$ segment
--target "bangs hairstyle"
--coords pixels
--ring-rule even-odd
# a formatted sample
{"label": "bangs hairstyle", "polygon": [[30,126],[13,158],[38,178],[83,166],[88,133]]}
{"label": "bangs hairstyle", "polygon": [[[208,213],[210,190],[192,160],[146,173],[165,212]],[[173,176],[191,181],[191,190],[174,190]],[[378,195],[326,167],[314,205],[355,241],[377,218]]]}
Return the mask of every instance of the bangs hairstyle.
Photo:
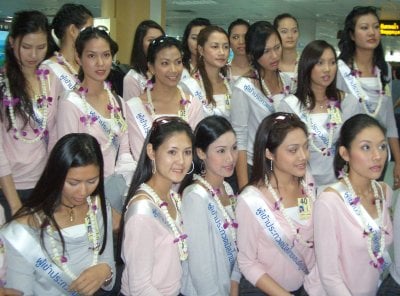
{"label": "bangs hairstyle", "polygon": [[[298,69],[298,85],[297,90],[295,94],[298,99],[303,107],[309,107],[309,111],[310,110],[314,109],[316,100],[315,96],[311,88],[312,80],[311,75],[314,68],[318,63],[325,50],[331,50],[334,56],[336,63],[337,61],[337,56],[334,47],[325,41],[323,40],[316,40],[309,43],[303,50],[299,60]],[[332,82],[326,89],[326,94],[329,100],[337,100],[339,101],[341,97],[340,92],[336,87],[336,77],[337,71],[336,71],[334,80]],[[307,106],[307,98],[310,98],[310,106]]]}
{"label": "bangs hairstyle", "polygon": [[147,54],[148,53],[144,52],[143,43],[145,37],[149,29],[156,29],[160,31],[163,36],[165,36],[165,33],[163,29],[159,24],[152,20],[145,20],[140,23],[136,29],[133,42],[130,60],[130,64],[135,71],[145,76],[147,75],[148,68],[147,65]]}
{"label": "bangs hairstyle", "polygon": [[[359,17],[370,14],[376,17],[379,23],[379,17],[377,12],[377,8],[373,6],[357,6],[352,9],[352,11],[346,16],[344,28],[341,32],[340,39],[338,45],[340,52],[339,59],[341,59],[353,70],[354,57],[356,49],[356,45],[353,38],[355,31],[356,24],[359,18]],[[376,48],[375,48],[373,56],[373,64],[377,66],[381,71],[381,79],[383,90],[390,80],[388,66],[385,60],[384,49],[383,50],[382,39]]]}
{"label": "bangs hairstyle", "polygon": [[249,183],[253,185],[258,185],[264,181],[265,173],[271,178],[271,160],[267,159],[265,154],[267,148],[273,155],[276,151],[276,150],[282,143],[285,139],[288,133],[298,128],[300,129],[308,136],[307,128],[305,124],[296,114],[292,113],[277,112],[268,116],[262,121],[257,130],[254,143],[253,166],[252,174]]}
{"label": "bangs hairstyle", "polygon": [[[47,51],[44,59],[49,58],[52,54],[54,47],[54,43],[50,35],[50,27],[46,16],[41,12],[34,10],[30,10],[28,11],[19,11],[14,14],[5,46],[5,75],[8,79],[10,95],[14,98],[19,98],[19,102],[14,107],[15,116],[22,119],[24,128],[28,124],[29,119],[35,117],[33,107],[29,92],[30,88],[27,80],[22,71],[20,63],[14,53],[15,49],[20,55],[21,44],[19,44],[19,48],[14,48],[11,46],[10,39],[11,38],[15,41],[18,39],[22,40],[26,35],[36,33],[44,33],[47,38]],[[8,111],[0,112],[1,121],[4,122],[6,117],[8,119],[7,130],[10,130],[12,125],[10,115]],[[0,100],[3,101],[5,97],[5,85],[3,82],[0,89]]]}
{"label": "bangs hairstyle", "polygon": [[336,149],[334,159],[334,171],[337,178],[338,178],[346,163],[339,153],[339,149],[341,146],[345,147],[350,152],[352,142],[360,132],[367,128],[371,127],[375,127],[379,129],[386,136],[386,129],[374,118],[366,114],[358,114],[353,116],[344,122],[340,130],[339,138],[336,144]]}
{"label": "bangs hairstyle", "polygon": [[32,193],[21,209],[12,217],[11,221],[24,216],[32,215],[36,213],[45,215],[40,228],[40,237],[42,247],[46,250],[43,239],[48,223],[54,225],[61,240],[64,255],[65,247],[65,242],[59,226],[53,217],[56,210],[61,204],[62,193],[67,175],[71,168],[75,168],[93,165],[99,168],[99,181],[97,187],[90,196],[98,196],[100,200],[104,226],[103,239],[100,254],[104,251],[106,245],[107,231],[107,213],[105,196],[104,191],[104,179],[103,158],[100,146],[94,137],[85,133],[71,133],[60,138],[50,153],[48,160],[43,172]]}

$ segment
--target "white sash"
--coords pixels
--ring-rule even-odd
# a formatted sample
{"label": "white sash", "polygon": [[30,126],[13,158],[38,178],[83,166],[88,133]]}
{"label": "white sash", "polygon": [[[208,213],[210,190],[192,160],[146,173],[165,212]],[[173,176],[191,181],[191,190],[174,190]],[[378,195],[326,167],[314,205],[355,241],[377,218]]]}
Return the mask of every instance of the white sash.
{"label": "white sash", "polygon": [[265,235],[274,242],[278,249],[284,255],[290,260],[297,269],[301,271],[305,274],[309,273],[308,269],[301,256],[294,245],[285,235],[279,224],[279,223],[262,198],[253,194],[249,194],[243,199],[249,207],[251,211],[262,228]]}
{"label": "white sash", "polygon": [[143,92],[147,86],[147,78],[143,75],[139,73],[132,69],[126,74],[134,78],[139,84],[141,88],[142,93]]}
{"label": "white sash", "polygon": [[78,83],[77,82],[76,78],[70,73],[64,69],[61,65],[50,60],[46,60],[41,64],[48,66],[54,73],[63,85],[64,89],[69,90],[74,90]]}
{"label": "white sash", "polygon": [[[337,182],[329,186],[337,191],[343,200],[345,205],[349,212],[356,220],[363,230],[365,226],[362,221],[361,216],[363,216],[367,224],[367,226],[373,234],[373,238],[372,239],[373,245],[372,247],[374,252],[378,252],[380,247],[380,236],[383,234],[376,222],[369,214],[361,204],[359,206],[353,202],[353,198],[352,194],[348,191],[347,187],[341,182]],[[382,270],[386,270],[391,264],[391,258],[386,248],[382,255],[385,261],[382,267]],[[383,196],[383,191],[381,185],[377,182],[376,184],[382,196]],[[382,207],[382,216],[381,218],[383,222],[385,217],[384,215],[385,211]],[[384,208],[384,203],[382,205]]]}
{"label": "white sash", "polygon": [[239,78],[235,84],[235,88],[236,87],[240,89],[250,98],[264,109],[266,108],[270,113],[274,113],[275,109],[273,103],[268,102],[268,101],[263,93],[257,88],[246,78],[241,77],[243,78]]}
{"label": "white sash", "polygon": [[152,126],[153,121],[146,111],[144,106],[140,98],[138,97],[139,98],[134,98],[129,100],[126,102],[131,111],[138,126],[145,139]]}
{"label": "white sash", "polygon": [[39,273],[43,279],[55,286],[62,295],[79,296],[80,293],[68,291],[72,281],[61,269],[50,260],[48,260],[39,242],[29,233],[25,227],[18,223],[13,223],[2,229],[3,238],[9,242],[13,247],[30,265],[34,267],[35,271]]}
{"label": "white sash", "polygon": [[190,77],[181,82],[184,84],[185,84],[193,96],[201,102],[204,108],[206,108],[208,104],[205,95],[202,90],[199,84],[194,78]]}

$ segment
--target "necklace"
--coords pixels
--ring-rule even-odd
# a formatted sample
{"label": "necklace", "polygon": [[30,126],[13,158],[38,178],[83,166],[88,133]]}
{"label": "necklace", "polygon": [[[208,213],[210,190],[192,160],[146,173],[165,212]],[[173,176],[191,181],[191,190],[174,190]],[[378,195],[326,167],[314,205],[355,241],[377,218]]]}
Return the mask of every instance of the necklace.
{"label": "necklace", "polygon": [[[359,102],[363,104],[362,105],[365,111],[369,116],[376,117],[381,107],[383,99],[385,92],[382,86],[382,82],[380,78],[380,69],[376,66],[374,66],[374,70],[373,71],[376,78],[377,76],[378,84],[378,88],[377,93],[379,93],[378,102],[376,107],[374,111],[370,111],[367,104],[367,96],[365,92],[361,92],[361,97],[359,98]],[[353,63],[353,69],[355,69],[351,72],[353,76],[357,78],[356,80],[358,85],[358,89],[362,90],[362,87],[360,82],[359,79],[361,75],[361,71],[359,71],[358,67],[355,61]]]}
{"label": "necklace", "polygon": [[[312,121],[310,112],[308,109],[304,111],[303,115],[306,117],[307,125],[308,129],[313,132],[310,132],[310,143],[314,150],[319,152],[325,156],[329,156],[333,155],[333,151],[334,142],[333,144],[334,133],[338,126],[341,122],[341,114],[340,110],[336,105],[335,101],[330,101],[328,107],[327,105],[328,121],[326,124],[326,131],[328,135],[328,140],[324,134],[324,131],[320,131],[317,125]],[[320,148],[316,145],[314,141],[317,136],[319,137],[324,146]],[[310,98],[307,98],[308,103]],[[309,106],[309,103],[305,104]]]}
{"label": "necklace", "polygon": [[[234,242],[236,242],[236,230],[238,227],[238,223],[234,219],[230,217],[224,206],[222,204],[220,198],[221,193],[219,189],[214,189],[209,182],[199,175],[193,174],[193,179],[198,182],[203,186],[210,192],[216,203],[224,218],[224,223],[223,225],[224,229],[230,227],[230,231]],[[232,193],[234,192],[228,183],[224,181],[223,183],[225,191],[228,195],[232,212],[233,214],[236,200],[236,196]]]}
{"label": "necklace", "polygon": [[[261,85],[263,92],[270,103],[272,103],[274,102],[272,93],[269,89],[264,79],[260,79],[261,81]],[[290,87],[288,86],[284,86],[282,79],[281,75],[280,77],[280,73],[278,70],[277,75],[277,77],[279,86],[282,86],[283,91],[281,93],[285,95],[288,95],[290,91]],[[255,73],[257,77],[258,79],[258,72]]]}
{"label": "necklace", "polygon": [[69,206],[65,204],[61,201],[61,205],[62,205],[67,208],[69,209],[70,222],[73,222],[75,217],[74,216],[73,210],[76,206],[77,205]]}
{"label": "necklace", "polygon": [[62,65],[66,67],[70,73],[76,77],[78,76],[78,74],[76,70],[73,67],[65,58],[61,52],[59,52],[55,51],[54,53],[56,57],[58,64]]}
{"label": "necklace", "polygon": [[47,125],[48,115],[48,109],[52,102],[53,98],[48,96],[47,90],[47,86],[48,82],[47,77],[49,73],[49,70],[36,69],[36,73],[37,77],[40,82],[40,90],[41,94],[37,96],[34,96],[33,102],[32,102],[34,115],[32,117],[37,126],[37,127],[32,129],[36,137],[32,138],[26,138],[27,132],[23,130],[18,129],[16,121],[16,116],[14,111],[14,107],[20,102],[20,98],[12,98],[10,91],[9,83],[8,79],[5,79],[5,96],[3,99],[3,105],[8,108],[11,124],[12,130],[14,133],[14,138],[30,144],[37,142],[42,139],[46,139],[48,135]]}
{"label": "necklace", "polygon": [[[230,110],[231,103],[231,99],[232,91],[229,84],[229,78],[224,76],[220,71],[219,76],[223,81],[225,87],[227,91],[225,94],[225,100],[224,98],[225,106],[225,110]],[[210,105],[208,101],[205,94],[206,94],[204,86],[203,80],[199,72],[198,70],[194,75],[195,79],[196,78],[200,85],[201,90],[204,95],[202,101],[203,106],[205,106],[212,114],[212,110],[216,107],[211,104]]]}
{"label": "necklace", "polygon": [[[177,88],[180,94],[181,100],[180,98],[179,104],[180,104],[178,112],[178,116],[182,119],[186,121],[188,121],[188,103],[190,103],[190,100],[186,100],[185,95],[181,87],[177,85]],[[151,93],[151,89],[147,87],[146,91],[148,104],[151,115],[154,118],[156,115],[155,110],[152,99]]]}
{"label": "necklace", "polygon": [[115,147],[118,147],[118,133],[127,131],[127,124],[122,115],[120,107],[116,105],[115,98],[111,92],[110,87],[108,83],[104,82],[104,90],[106,90],[108,97],[108,103],[107,108],[110,113],[110,123],[106,123],[96,112],[89,109],[92,109],[89,103],[87,102],[86,97],[88,90],[82,87],[79,88],[78,91],[82,100],[85,115],[80,117],[80,121],[88,128],[88,132],[91,133],[91,127],[94,123],[98,121],[103,130],[108,136],[108,140],[106,144],[100,146],[103,152],[107,150],[113,143]]}
{"label": "necklace", "polygon": [[[295,226],[292,220],[287,214],[285,210],[285,208],[282,202],[282,197],[278,199],[278,196],[276,192],[269,181],[267,175],[265,175],[265,185],[271,194],[275,201],[275,209],[276,209],[281,212],[285,219],[289,225],[292,233],[295,237],[295,241],[296,240],[303,245],[307,247],[311,248],[315,245],[313,241],[306,240],[308,241],[303,240],[300,234],[300,229],[295,227]],[[306,184],[304,180],[301,181],[303,195],[308,198],[313,202],[314,202],[315,198],[310,189]]]}
{"label": "necklace", "polygon": [[367,247],[368,253],[371,259],[370,264],[374,267],[381,270],[385,262],[383,255],[385,247],[385,235],[386,233],[383,218],[383,211],[381,207],[381,203],[383,202],[383,197],[379,196],[377,188],[377,183],[375,180],[371,180],[371,187],[373,191],[374,202],[378,216],[380,236],[379,245],[379,250],[373,250],[373,243],[374,231],[367,221],[365,215],[362,210],[362,206],[360,201],[360,197],[357,196],[347,175],[343,175],[343,179],[352,197],[351,201],[349,203],[354,211],[360,218],[362,223],[363,231],[363,237],[367,236]]}
{"label": "necklace", "polygon": [[[93,256],[91,266],[95,266],[98,262],[98,258],[100,245],[99,241],[100,237],[99,233],[99,229],[96,216],[97,208],[97,196],[95,199],[95,204],[92,203],[92,198],[88,195],[87,200],[89,209],[88,213],[85,218],[85,224],[87,232],[87,236],[91,247],[89,247],[93,252]],[[77,279],[79,277],[71,271],[68,265],[68,258],[64,254],[62,255],[59,253],[57,243],[54,237],[55,237],[56,232],[53,226],[49,223],[46,227],[46,231],[49,236],[50,243],[52,250],[52,254],[50,254],[53,260],[57,265],[60,268],[73,280]]]}
{"label": "necklace", "polygon": [[[188,252],[186,238],[187,240],[187,235],[182,232],[178,227],[175,222],[172,218],[168,211],[168,203],[162,200],[155,191],[152,187],[145,183],[142,183],[138,189],[146,192],[153,202],[160,208],[164,215],[169,226],[173,233],[174,237],[173,243],[177,243],[179,251],[180,256],[180,260],[182,261],[186,260],[188,256]],[[174,204],[177,210],[177,214],[179,214],[181,210],[181,202],[180,198],[178,194],[171,190],[170,193],[170,197]]]}

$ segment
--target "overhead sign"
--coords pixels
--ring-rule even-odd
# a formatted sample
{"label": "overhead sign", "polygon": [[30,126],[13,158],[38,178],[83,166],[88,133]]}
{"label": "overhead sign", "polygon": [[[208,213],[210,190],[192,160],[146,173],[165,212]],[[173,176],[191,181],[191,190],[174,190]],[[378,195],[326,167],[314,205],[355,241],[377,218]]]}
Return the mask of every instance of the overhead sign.
{"label": "overhead sign", "polygon": [[380,31],[381,35],[394,36],[400,36],[400,20],[381,20],[380,23]]}

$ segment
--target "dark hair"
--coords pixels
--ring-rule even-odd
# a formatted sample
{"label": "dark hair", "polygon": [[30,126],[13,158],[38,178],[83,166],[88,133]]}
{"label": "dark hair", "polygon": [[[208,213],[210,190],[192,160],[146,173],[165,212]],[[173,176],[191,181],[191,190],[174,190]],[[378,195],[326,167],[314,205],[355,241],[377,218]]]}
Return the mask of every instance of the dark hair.
{"label": "dark hair", "polygon": [[[147,62],[152,65],[154,65],[157,55],[160,51],[166,48],[176,47],[178,51],[182,54],[181,45],[180,41],[175,38],[171,37],[161,36],[152,41],[149,46],[147,56]],[[153,84],[155,81],[155,77],[153,74],[152,80]]]}
{"label": "dark hair", "polygon": [[54,225],[61,240],[64,254],[65,248],[65,242],[59,226],[55,220],[54,215],[55,211],[61,204],[62,193],[67,175],[71,168],[83,167],[90,165],[96,165],[99,169],[99,181],[97,187],[92,194],[93,196],[98,195],[100,199],[104,228],[102,245],[100,251],[100,255],[104,251],[107,241],[107,213],[105,196],[104,192],[103,159],[100,146],[94,137],[85,133],[73,133],[64,136],[58,140],[50,154],[47,163],[41,176],[28,199],[12,218],[11,221],[24,216],[30,216],[37,213],[44,216],[40,228],[40,241],[43,248],[47,251],[44,242],[44,233],[48,224]]}
{"label": "dark hair", "polygon": [[[49,58],[52,53],[52,46],[53,42],[51,36],[47,17],[39,11],[32,10],[30,11],[20,11],[15,13],[10,28],[5,47],[5,75],[9,83],[9,90],[12,98],[19,98],[19,102],[14,107],[14,111],[16,116],[22,119],[24,128],[28,123],[30,118],[34,117],[33,105],[29,93],[29,88],[27,80],[22,71],[20,63],[14,54],[14,50],[10,42],[10,38],[16,40],[19,38],[23,39],[27,34],[43,32],[47,37],[47,52],[44,58],[45,59]],[[8,120],[8,125],[7,129],[11,130],[11,120],[9,112],[3,109],[5,114],[1,114],[1,121],[5,121],[6,116]],[[0,97],[1,103],[4,99],[6,90],[5,84],[2,84],[0,91]],[[20,47],[16,49],[20,52]]]}
{"label": "dark hair", "polygon": [[[105,40],[109,45],[112,56],[113,58],[118,51],[118,45],[109,35],[106,30],[101,27],[88,27],[83,30],[78,36],[75,42],[75,46],[78,57],[81,58],[85,47],[88,42],[93,39],[97,39],[101,38]],[[78,79],[83,82],[84,74],[81,66],[78,75]]]}
{"label": "dark hair", "polygon": [[286,18],[289,18],[294,20],[296,24],[297,27],[299,27],[297,19],[292,15],[288,13],[283,13],[276,16],[273,22],[273,26],[277,29],[278,29],[280,21]]}
{"label": "dark hair", "polygon": [[[303,50],[301,56],[299,60],[298,71],[298,85],[297,90],[295,94],[299,100],[302,106],[307,108],[311,111],[315,106],[315,102],[316,98],[311,88],[311,75],[312,71],[315,66],[319,61],[325,50],[330,49],[333,53],[336,62],[337,58],[336,53],[334,47],[330,44],[323,40],[314,40],[307,45]],[[326,90],[326,94],[329,100],[340,100],[340,91],[336,87],[336,72],[335,74],[335,78],[327,88]],[[306,106],[308,102],[310,105]]]}
{"label": "dark hair", "polygon": [[304,131],[305,135],[308,136],[307,128],[305,124],[296,114],[292,113],[277,112],[268,116],[262,121],[257,130],[254,143],[253,166],[252,173],[249,184],[257,185],[264,181],[265,174],[267,174],[269,178],[274,172],[270,170],[271,166],[271,160],[267,159],[265,155],[266,148],[272,153],[275,153],[276,149],[280,146],[285,139],[288,133],[293,130],[299,128]]}
{"label": "dark hair", "polygon": [[65,33],[67,29],[72,23],[76,28],[80,29],[87,23],[88,19],[93,18],[93,13],[84,6],[80,4],[66,3],[59,9],[53,19],[51,26],[54,31],[55,36],[61,41],[64,37]]}
{"label": "dark hair", "polygon": [[[246,34],[245,39],[246,52],[250,60],[252,65],[258,74],[257,78],[260,86],[263,83],[261,83],[263,72],[263,67],[259,64],[258,59],[261,58],[264,53],[266,41],[273,35],[275,34],[281,43],[282,43],[280,35],[276,29],[267,21],[259,21],[250,25],[249,29]],[[267,96],[262,87],[261,90],[265,96]]]}
{"label": "dark hair", "polygon": [[339,148],[342,146],[349,150],[353,141],[359,133],[363,131],[366,128],[372,127],[376,127],[380,129],[385,136],[386,134],[386,129],[380,124],[378,120],[366,114],[358,114],[351,117],[344,122],[340,130],[339,138],[336,144],[336,150],[334,160],[334,170],[336,177],[339,177],[342,170],[346,163],[339,153]]}
{"label": "dark hair", "polygon": [[235,26],[243,25],[247,27],[247,30],[250,26],[249,22],[246,21],[246,20],[239,18],[235,20],[236,21],[231,22],[228,28],[228,36],[231,36],[232,31]]}
{"label": "dark hair", "polygon": [[192,20],[187,24],[183,34],[182,40],[183,60],[183,64],[186,69],[190,72],[190,64],[191,54],[188,43],[188,40],[190,36],[190,33],[193,27],[200,26],[210,26],[211,24],[209,20],[205,18],[196,18]]}
{"label": "dark hair", "polygon": [[143,42],[146,35],[149,29],[153,28],[159,30],[164,36],[165,34],[163,29],[159,24],[152,20],[145,20],[140,23],[136,29],[134,37],[133,43],[130,60],[130,64],[135,71],[144,75],[146,77],[148,69],[147,62],[147,53],[144,52],[143,46]]}
{"label": "dark hair", "polygon": [[[215,106],[216,103],[213,97],[213,89],[212,84],[209,78],[205,68],[204,58],[198,54],[197,59],[197,69],[203,81],[205,93],[208,102]],[[198,46],[203,47],[208,40],[211,34],[216,32],[224,34],[227,38],[229,44],[229,37],[224,29],[218,26],[211,25],[201,30],[198,36],[197,42]],[[220,71],[224,78],[227,74],[227,69],[225,65]]]}
{"label": "dark hair", "polygon": [[[356,24],[359,17],[370,14],[375,16],[379,20],[376,7],[370,6],[358,6],[353,8],[351,12],[346,16],[344,28],[342,31],[338,45],[340,51],[339,59],[341,59],[353,70],[354,55],[356,48],[355,42],[352,38],[352,35],[354,35],[355,29]],[[390,80],[387,63],[386,64],[382,42],[380,41],[379,45],[375,48],[373,58],[373,64],[377,66],[381,71],[381,78],[383,90]]]}

